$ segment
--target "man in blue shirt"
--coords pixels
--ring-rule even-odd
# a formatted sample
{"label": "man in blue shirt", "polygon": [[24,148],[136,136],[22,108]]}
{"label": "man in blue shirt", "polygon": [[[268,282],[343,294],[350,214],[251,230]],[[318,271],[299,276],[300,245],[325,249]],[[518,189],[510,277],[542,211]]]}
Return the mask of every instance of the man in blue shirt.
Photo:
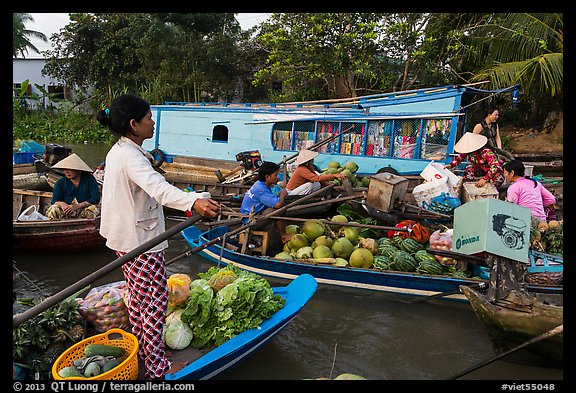
{"label": "man in blue shirt", "polygon": [[[264,161],[258,170],[258,176],[259,180],[248,190],[244,196],[242,204],[240,208],[240,213],[249,215],[254,207],[254,214],[266,215],[283,206],[287,193],[286,189],[282,189],[278,197],[273,194],[271,187],[278,183],[278,174],[280,167],[278,164],[268,161]],[[277,227],[284,243],[290,239],[291,234],[286,234],[286,223],[282,220],[277,220]],[[266,228],[268,231],[274,228],[269,226],[269,220],[259,220],[252,228],[256,230]],[[248,219],[244,217],[243,224],[247,223]]]}

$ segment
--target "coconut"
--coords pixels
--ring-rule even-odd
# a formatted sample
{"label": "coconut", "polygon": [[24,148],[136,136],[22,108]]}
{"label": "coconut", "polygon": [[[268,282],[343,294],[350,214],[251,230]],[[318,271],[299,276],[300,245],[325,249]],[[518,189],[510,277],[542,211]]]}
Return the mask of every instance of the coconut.
{"label": "coconut", "polygon": [[331,249],[328,247],[324,245],[320,245],[313,249],[313,257],[316,258],[332,258],[334,255]]}
{"label": "coconut", "polygon": [[274,256],[275,259],[287,260],[291,260],[294,258],[289,254],[291,253],[287,252],[284,251],[279,253]]}
{"label": "coconut", "polygon": [[[332,217],[330,221],[338,222],[347,223],[348,221],[347,217],[343,215],[336,215]],[[339,230],[341,226],[339,225],[331,225],[332,230],[335,231]]]}
{"label": "coconut", "polygon": [[331,248],[332,252],[334,253],[335,257],[339,257],[344,259],[348,259],[352,252],[354,247],[352,243],[347,238],[343,237],[335,240]]}
{"label": "coconut", "polygon": [[370,177],[364,176],[363,178],[362,176],[361,182],[363,187],[369,187],[370,181],[371,181]]}
{"label": "coconut", "polygon": [[316,246],[320,245],[324,245],[330,248],[333,245],[334,241],[331,237],[324,235],[320,236],[315,239]]}
{"label": "coconut", "polygon": [[332,161],[330,162],[329,162],[327,166],[328,168],[332,168],[336,169],[340,168],[340,163],[336,161]]}
{"label": "coconut", "polygon": [[330,168],[326,169],[323,173],[326,174],[335,174],[339,173],[338,169],[336,168]]}
{"label": "coconut", "polygon": [[350,172],[355,173],[357,172],[359,168],[357,164],[354,162],[352,161],[345,163],[344,167],[350,171]]}
{"label": "coconut", "polygon": [[352,252],[349,258],[349,264],[354,267],[365,268],[371,268],[374,258],[372,253],[368,249],[362,248],[358,248]]}
{"label": "coconut", "polygon": [[313,254],[314,250],[309,246],[306,246],[302,247],[296,251],[296,258],[299,259],[308,259],[313,257]]}
{"label": "coconut", "polygon": [[300,234],[296,233],[292,237],[287,243],[290,249],[296,251],[303,247],[308,246],[310,244],[308,239],[304,234]]}
{"label": "coconut", "polygon": [[299,226],[294,224],[291,224],[286,226],[286,233],[289,234],[294,234],[298,233],[299,230]]}
{"label": "coconut", "polygon": [[323,225],[320,221],[313,219],[312,220],[308,220],[304,223],[303,228],[303,232],[310,241],[313,241],[318,237],[324,234],[325,229]]}
{"label": "coconut", "polygon": [[349,240],[353,245],[357,245],[359,238],[359,234],[360,232],[358,228],[354,227],[342,227],[342,228],[339,233]]}

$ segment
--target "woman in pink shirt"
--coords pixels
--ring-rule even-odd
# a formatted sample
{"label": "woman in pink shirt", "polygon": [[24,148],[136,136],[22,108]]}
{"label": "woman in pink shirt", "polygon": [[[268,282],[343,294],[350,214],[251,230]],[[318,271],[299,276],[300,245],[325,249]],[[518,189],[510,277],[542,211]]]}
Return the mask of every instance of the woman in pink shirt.
{"label": "woman in pink shirt", "polygon": [[522,162],[516,159],[506,163],[503,167],[504,171],[504,175],[508,183],[511,183],[507,191],[507,199],[508,201],[531,209],[532,215],[540,221],[546,221],[546,216],[545,208],[557,202],[556,199],[542,184],[533,179],[525,177],[525,168]]}

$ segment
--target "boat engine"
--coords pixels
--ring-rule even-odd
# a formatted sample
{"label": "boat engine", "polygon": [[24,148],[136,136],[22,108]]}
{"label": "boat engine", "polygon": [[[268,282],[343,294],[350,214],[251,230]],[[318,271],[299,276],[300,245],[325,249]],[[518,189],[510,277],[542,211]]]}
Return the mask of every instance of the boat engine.
{"label": "boat engine", "polygon": [[251,170],[258,169],[262,164],[262,160],[261,155],[257,149],[252,151],[246,151],[236,154],[236,159],[240,164],[242,166],[247,170]]}
{"label": "boat engine", "polygon": [[501,238],[503,242],[508,248],[515,249],[522,249],[524,246],[524,231],[527,225],[521,220],[517,219],[505,214],[497,214],[493,216],[493,229]]}
{"label": "boat engine", "polygon": [[71,149],[54,143],[50,143],[45,145],[44,155],[43,158],[45,162],[52,166],[64,158],[65,158],[71,154]]}

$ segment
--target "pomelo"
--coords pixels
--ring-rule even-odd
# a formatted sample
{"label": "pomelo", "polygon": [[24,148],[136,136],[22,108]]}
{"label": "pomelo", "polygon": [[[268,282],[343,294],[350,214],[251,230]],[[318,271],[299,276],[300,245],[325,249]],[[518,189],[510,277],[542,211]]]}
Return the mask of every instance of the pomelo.
{"label": "pomelo", "polygon": [[360,232],[358,228],[354,227],[344,227],[340,230],[340,234],[341,234],[346,238],[355,246],[358,242],[359,238],[359,234]]}

